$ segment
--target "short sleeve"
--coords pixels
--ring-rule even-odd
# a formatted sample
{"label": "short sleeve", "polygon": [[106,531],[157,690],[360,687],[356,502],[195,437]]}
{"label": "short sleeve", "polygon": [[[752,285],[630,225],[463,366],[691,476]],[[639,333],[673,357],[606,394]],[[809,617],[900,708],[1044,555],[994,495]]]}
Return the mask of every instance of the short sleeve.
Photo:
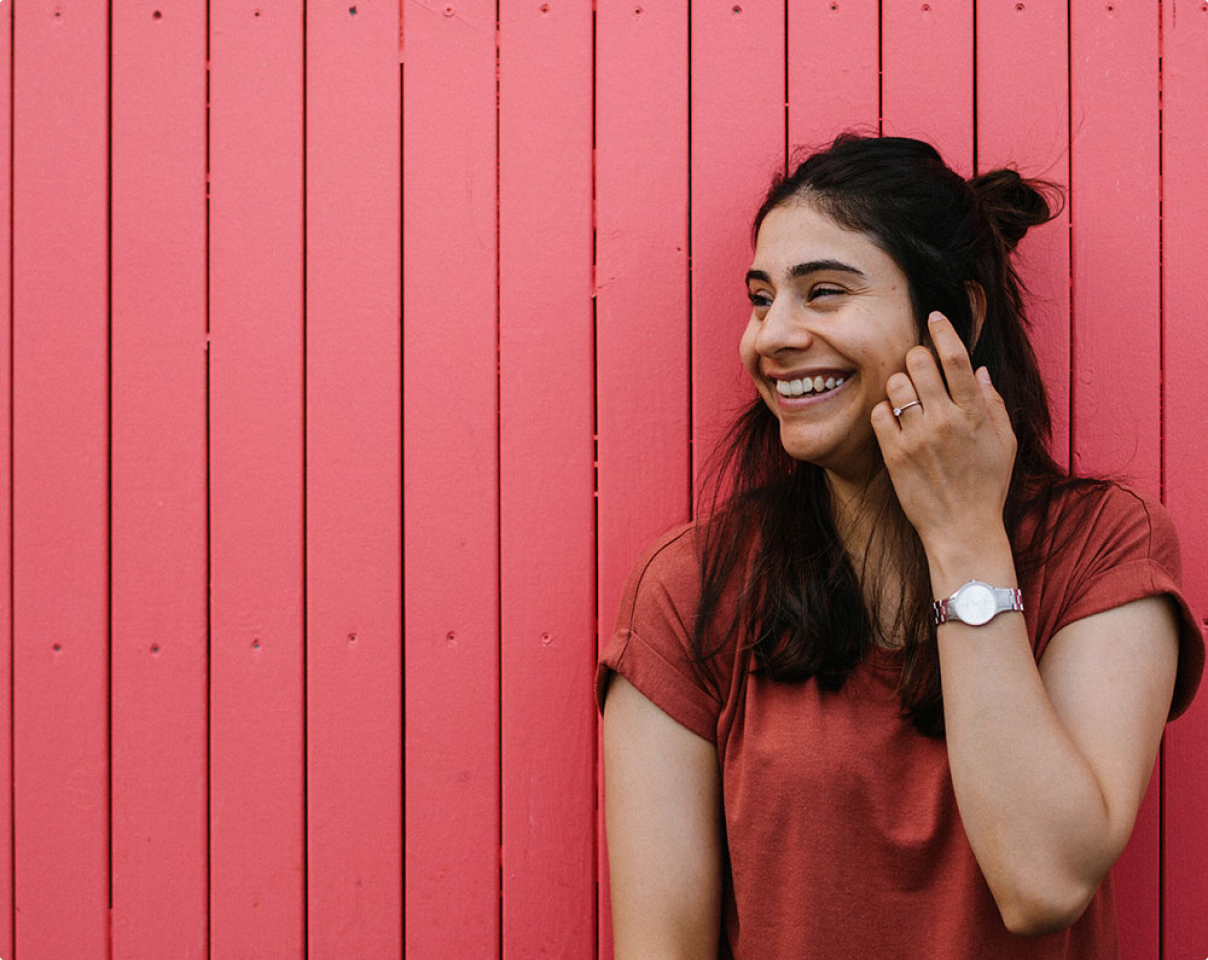
{"label": "short sleeve", "polygon": [[1073,552],[1061,608],[1048,635],[1077,620],[1149,596],[1169,595],[1177,612],[1179,636],[1179,663],[1169,720],[1185,712],[1197,692],[1203,670],[1205,650],[1204,639],[1196,619],[1182,593],[1180,547],[1176,531],[1165,508],[1158,501],[1118,485],[1111,486],[1086,521]]}
{"label": "short sleeve", "polygon": [[694,549],[691,525],[673,530],[648,547],[634,567],[625,588],[615,631],[600,653],[595,680],[596,706],[602,713],[608,687],[614,672],[622,675],[648,699],[688,730],[711,742],[717,741],[717,723],[723,704],[716,672],[706,664],[697,663],[692,651],[691,637],[699,588],[699,566]]}

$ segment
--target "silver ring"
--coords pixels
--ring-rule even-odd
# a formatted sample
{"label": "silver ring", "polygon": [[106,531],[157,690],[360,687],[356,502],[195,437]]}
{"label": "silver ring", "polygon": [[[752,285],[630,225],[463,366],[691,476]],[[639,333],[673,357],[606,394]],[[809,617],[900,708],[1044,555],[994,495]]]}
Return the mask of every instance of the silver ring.
{"label": "silver ring", "polygon": [[921,407],[921,400],[915,399],[901,406],[893,408],[893,415],[898,419],[904,411],[913,406],[920,405]]}

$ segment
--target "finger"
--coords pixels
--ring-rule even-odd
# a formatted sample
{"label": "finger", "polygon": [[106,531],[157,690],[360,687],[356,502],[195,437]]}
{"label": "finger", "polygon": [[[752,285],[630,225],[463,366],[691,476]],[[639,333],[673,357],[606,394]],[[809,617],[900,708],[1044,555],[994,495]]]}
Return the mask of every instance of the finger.
{"label": "finger", "polygon": [[884,459],[888,462],[900,439],[900,428],[888,401],[881,401],[873,408],[870,419]]}
{"label": "finger", "polygon": [[886,386],[887,397],[892,408],[891,412],[898,421],[899,425],[903,425],[919,417],[924,411],[910,377],[902,373],[895,373],[888,380]]}
{"label": "finger", "polygon": [[924,407],[936,412],[942,411],[943,407],[951,402],[935,359],[926,347],[917,346],[910,349],[906,356],[906,369],[918,397]]}
{"label": "finger", "polygon": [[929,331],[947,381],[948,393],[956,404],[963,407],[974,407],[981,399],[981,392],[975,378],[967,349],[948,319],[936,310],[929,316]]}
{"label": "finger", "polygon": [[988,370],[984,365],[976,371],[976,378],[985,406],[992,421],[999,432],[1012,431],[1009,413],[1006,408],[1004,400],[992,384]]}

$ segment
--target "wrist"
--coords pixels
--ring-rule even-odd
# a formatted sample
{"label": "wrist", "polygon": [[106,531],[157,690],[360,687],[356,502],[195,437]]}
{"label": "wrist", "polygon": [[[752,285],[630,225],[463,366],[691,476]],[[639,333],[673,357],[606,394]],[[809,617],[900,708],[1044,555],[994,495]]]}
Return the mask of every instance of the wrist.
{"label": "wrist", "polygon": [[924,545],[928,561],[934,599],[942,599],[952,595],[956,590],[971,579],[981,580],[995,587],[1014,588],[1018,586],[1013,555],[1008,537],[1001,526],[995,531],[942,541]]}

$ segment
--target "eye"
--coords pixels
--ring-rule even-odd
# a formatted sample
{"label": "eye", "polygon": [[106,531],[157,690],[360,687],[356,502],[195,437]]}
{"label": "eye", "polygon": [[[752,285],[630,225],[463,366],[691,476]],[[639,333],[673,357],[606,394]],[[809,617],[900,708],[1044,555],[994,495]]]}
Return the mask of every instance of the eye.
{"label": "eye", "polygon": [[766,293],[759,291],[748,291],[748,297],[753,306],[758,309],[767,309],[772,303],[772,297]]}
{"label": "eye", "polygon": [[808,298],[811,301],[820,297],[837,296],[843,295],[846,291],[840,288],[821,285],[810,290]]}

